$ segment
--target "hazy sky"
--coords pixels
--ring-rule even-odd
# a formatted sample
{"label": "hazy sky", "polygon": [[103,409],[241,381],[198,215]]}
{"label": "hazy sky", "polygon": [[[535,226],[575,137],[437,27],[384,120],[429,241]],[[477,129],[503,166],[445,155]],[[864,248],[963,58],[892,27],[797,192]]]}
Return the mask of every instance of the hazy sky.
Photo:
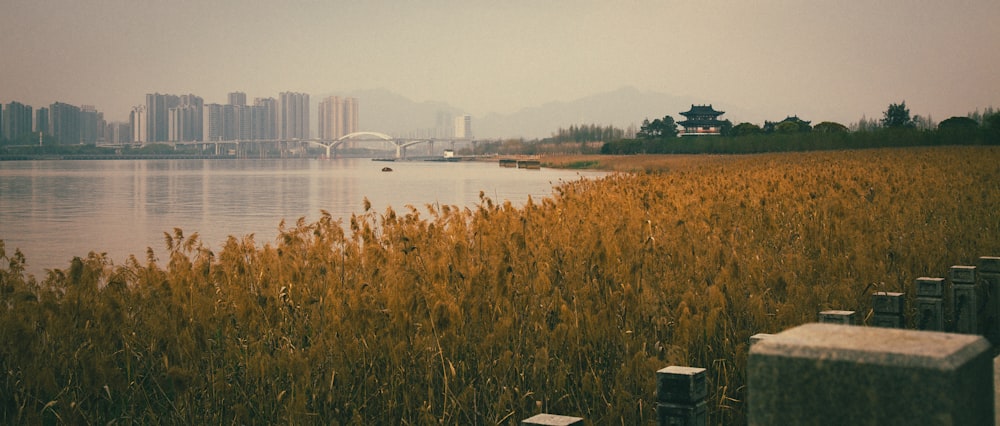
{"label": "hazy sky", "polygon": [[[936,121],[989,106],[1000,106],[1000,0],[941,0],[575,1],[281,1],[3,0],[0,4],[0,102],[20,101],[39,108],[55,101],[95,105],[110,120],[125,120],[131,106],[143,103],[145,93],[197,94],[209,102],[225,103],[228,91],[244,91],[248,98],[274,96],[285,90],[320,94],[381,87],[417,101],[444,101],[477,116],[491,112],[507,113],[553,101],[567,101],[627,86],[753,111],[750,117],[725,117],[737,122],[798,115],[815,121],[855,122],[862,114],[879,118],[889,103],[905,101],[913,114],[931,115]],[[669,105],[663,114],[678,115]]]}

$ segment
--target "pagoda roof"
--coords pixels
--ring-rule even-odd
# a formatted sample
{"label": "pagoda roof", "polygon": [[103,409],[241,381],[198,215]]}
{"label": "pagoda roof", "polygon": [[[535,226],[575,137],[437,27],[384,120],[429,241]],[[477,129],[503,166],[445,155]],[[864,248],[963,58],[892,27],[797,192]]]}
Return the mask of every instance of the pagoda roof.
{"label": "pagoda roof", "polygon": [[796,115],[788,116],[784,119],[780,121],[775,122],[765,121],[766,124],[773,124],[775,125],[787,122],[810,124],[810,121],[803,120]]}
{"label": "pagoda roof", "polygon": [[696,105],[692,104],[690,110],[685,112],[680,112],[681,115],[688,116],[706,116],[704,115],[713,116],[718,116],[724,114],[724,112],[715,110],[711,104],[707,105]]}

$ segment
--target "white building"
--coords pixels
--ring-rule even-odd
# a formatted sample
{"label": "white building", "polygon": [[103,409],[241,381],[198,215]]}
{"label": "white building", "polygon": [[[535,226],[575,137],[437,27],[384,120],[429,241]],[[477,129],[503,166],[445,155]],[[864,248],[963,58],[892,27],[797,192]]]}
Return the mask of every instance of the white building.
{"label": "white building", "polygon": [[304,93],[283,92],[279,94],[278,103],[277,126],[277,137],[282,140],[301,139],[307,139],[310,137],[309,118],[309,95]]}
{"label": "white building", "polygon": [[143,143],[147,141],[147,135],[148,137],[146,120],[147,118],[145,105],[138,105],[133,107],[132,111],[130,114],[129,118],[131,133],[131,141],[134,143]]}
{"label": "white building", "polygon": [[460,139],[472,139],[473,137],[471,122],[471,115],[463,115],[455,118],[455,130],[454,137]]}
{"label": "white building", "polygon": [[353,133],[358,131],[358,103],[357,99],[352,97],[342,98],[338,96],[331,96],[324,99],[319,103],[318,126],[319,138],[325,140],[334,140],[348,134]]}

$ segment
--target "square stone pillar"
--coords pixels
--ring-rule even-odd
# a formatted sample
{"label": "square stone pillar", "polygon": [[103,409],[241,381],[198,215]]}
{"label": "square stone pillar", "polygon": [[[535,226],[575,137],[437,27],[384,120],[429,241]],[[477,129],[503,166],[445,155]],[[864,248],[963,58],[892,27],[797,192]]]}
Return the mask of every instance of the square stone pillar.
{"label": "square stone pillar", "polygon": [[951,314],[953,318],[952,330],[957,333],[970,334],[977,334],[979,330],[978,309],[979,305],[976,287],[976,266],[970,266],[956,265],[949,268],[948,276],[952,284],[950,293],[951,297]]}
{"label": "square stone pillar", "polygon": [[657,391],[657,410],[658,424],[662,426],[673,425],[680,425],[703,426],[707,425],[707,405],[706,398],[708,392],[706,370],[702,368],[675,366],[670,366],[656,371]]}
{"label": "square stone pillar", "polygon": [[750,425],[836,424],[907,425],[913,424],[968,425],[993,425],[995,416],[993,363],[988,342],[980,336],[872,327],[856,327],[814,323],[793,328],[769,337],[752,346],[748,360],[747,379],[748,420]]}
{"label": "square stone pillar", "polygon": [[920,277],[915,280],[916,304],[916,328],[920,330],[939,331],[945,331],[944,324],[944,304],[943,300],[945,279],[941,278]]}
{"label": "square stone pillar", "polygon": [[970,334],[978,334],[979,332],[977,311],[978,303],[975,285],[967,284],[955,284],[952,289],[953,293],[953,310],[955,318],[955,330],[957,333]]}
{"label": "square stone pillar", "polygon": [[979,330],[995,345],[1000,345],[1000,257],[985,256],[978,259],[976,274],[981,286],[979,294],[985,296],[985,300],[979,301],[984,308],[981,317],[982,330]]}
{"label": "square stone pillar", "polygon": [[904,293],[892,292],[875,292],[872,297],[873,311],[873,321],[872,325],[877,327],[898,328],[903,328],[905,325],[904,317],[905,297]]}

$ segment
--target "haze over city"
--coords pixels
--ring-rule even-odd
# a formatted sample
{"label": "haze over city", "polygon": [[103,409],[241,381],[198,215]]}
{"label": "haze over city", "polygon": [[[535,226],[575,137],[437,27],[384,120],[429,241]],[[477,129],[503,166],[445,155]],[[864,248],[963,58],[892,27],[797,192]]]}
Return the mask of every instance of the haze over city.
{"label": "haze over city", "polygon": [[[228,92],[241,91],[252,97],[269,97],[288,90],[320,95],[381,88],[418,102],[439,100],[473,116],[511,113],[552,102],[566,102],[627,86],[741,111],[726,117],[736,122],[772,120],[795,114],[817,121],[854,122],[863,115],[879,118],[889,103],[905,101],[913,112],[940,120],[998,104],[1000,97],[999,2],[988,0],[945,2],[892,0],[873,3],[768,0],[760,2],[687,1],[419,2],[282,2],[246,1],[180,2],[116,1],[82,2],[13,0],[0,7],[0,103],[15,101],[39,107],[55,102],[95,105],[109,121],[126,121],[131,108],[144,102],[146,93],[198,94],[208,102],[225,102]],[[664,110],[649,113],[676,115],[688,105],[664,105]]]}

